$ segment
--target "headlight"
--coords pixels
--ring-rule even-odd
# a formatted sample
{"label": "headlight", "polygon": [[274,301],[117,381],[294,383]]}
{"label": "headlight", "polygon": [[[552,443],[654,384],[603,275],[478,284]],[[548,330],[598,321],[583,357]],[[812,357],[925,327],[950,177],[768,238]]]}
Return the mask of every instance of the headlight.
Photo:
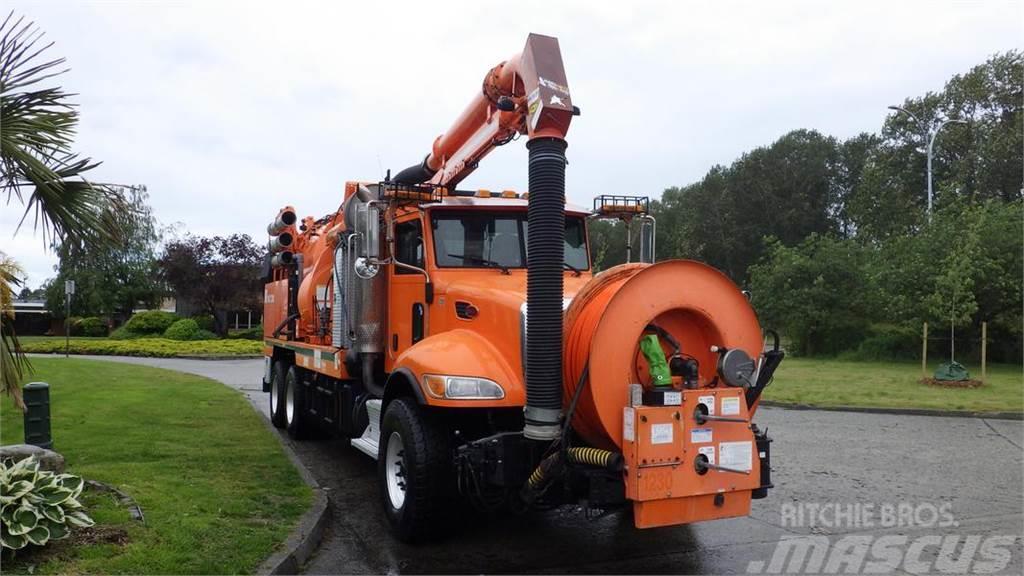
{"label": "headlight", "polygon": [[427,389],[431,395],[438,398],[472,400],[482,400],[503,399],[505,395],[501,386],[491,380],[480,378],[456,376],[434,375],[427,374],[423,378]]}

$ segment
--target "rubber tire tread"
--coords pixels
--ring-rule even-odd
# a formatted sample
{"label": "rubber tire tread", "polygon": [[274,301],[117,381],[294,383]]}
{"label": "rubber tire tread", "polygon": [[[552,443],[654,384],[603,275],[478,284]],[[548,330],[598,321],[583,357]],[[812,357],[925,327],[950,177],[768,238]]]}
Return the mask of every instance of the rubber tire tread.
{"label": "rubber tire tread", "polygon": [[[304,440],[307,436],[307,419],[305,405],[305,399],[303,385],[299,377],[299,368],[293,365],[288,370],[285,380],[286,385],[285,392],[281,398],[282,410],[282,414],[285,418],[285,428],[290,438],[297,441]],[[289,425],[287,422],[285,407],[288,387],[296,387],[295,400],[295,413],[293,422]]]}
{"label": "rubber tire tread", "polygon": [[285,384],[285,379],[287,368],[287,363],[281,360],[278,360],[273,363],[271,374],[271,386],[273,387],[276,381],[278,390],[277,399],[277,404],[273,405],[273,394],[269,394],[270,410],[270,419],[275,428],[282,429],[286,427],[285,408],[284,404]]}
{"label": "rubber tire tread", "polygon": [[[437,416],[428,412],[412,398],[402,397],[390,402],[382,419],[378,465],[378,478],[384,511],[394,535],[401,541],[412,543],[438,539],[446,534],[455,499],[455,485],[448,430]],[[387,443],[396,428],[402,437],[406,467],[407,493],[401,511],[393,508],[387,493],[386,466]]]}

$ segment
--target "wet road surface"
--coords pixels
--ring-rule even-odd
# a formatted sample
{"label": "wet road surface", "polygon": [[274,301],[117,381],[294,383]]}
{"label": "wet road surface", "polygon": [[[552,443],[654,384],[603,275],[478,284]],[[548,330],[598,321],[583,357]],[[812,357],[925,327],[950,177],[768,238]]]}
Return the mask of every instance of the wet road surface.
{"label": "wet road surface", "polygon": [[[1021,421],[772,409],[763,407],[755,420],[772,435],[773,489],[767,499],[753,501],[751,517],[640,531],[633,528],[631,514],[619,512],[593,521],[574,508],[527,515],[464,516],[458,530],[439,543],[416,546],[405,545],[390,537],[381,509],[375,477],[375,462],[342,441],[287,442],[330,495],[333,517],[320,548],[304,568],[307,573],[751,573],[770,572],[779,541],[801,536],[827,537],[831,547],[824,566],[812,572],[829,571],[827,561],[838,561],[843,543],[863,541],[870,545],[884,536],[897,542],[893,573],[915,573],[922,565],[940,571],[938,535],[964,543],[968,536],[1004,537],[1007,562],[994,552],[999,573],[1022,574],[1024,428]],[[199,360],[126,358],[118,360],[194,373],[213,378],[242,391],[266,415],[269,396],[261,391],[262,360],[203,361]],[[902,505],[908,511],[903,526],[884,525],[883,507]],[[864,568],[865,554],[853,563],[858,573]],[[985,567],[970,563],[958,572]],[[837,524],[835,510],[847,512]],[[989,558],[975,551],[976,563]],[[817,515],[810,505],[825,507]],[[866,561],[881,559],[868,553]],[[924,547],[915,553],[914,541]]]}

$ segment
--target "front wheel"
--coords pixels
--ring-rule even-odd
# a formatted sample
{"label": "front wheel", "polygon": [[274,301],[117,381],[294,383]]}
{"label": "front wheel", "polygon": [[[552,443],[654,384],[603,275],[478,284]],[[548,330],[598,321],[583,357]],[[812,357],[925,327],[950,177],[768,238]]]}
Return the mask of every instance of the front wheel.
{"label": "front wheel", "polygon": [[398,398],[389,403],[382,419],[378,463],[378,475],[383,506],[393,533],[402,541],[415,542],[442,535],[445,531],[444,524],[453,503],[454,486],[449,438],[446,427],[433,415],[428,413],[413,400],[408,398]]}

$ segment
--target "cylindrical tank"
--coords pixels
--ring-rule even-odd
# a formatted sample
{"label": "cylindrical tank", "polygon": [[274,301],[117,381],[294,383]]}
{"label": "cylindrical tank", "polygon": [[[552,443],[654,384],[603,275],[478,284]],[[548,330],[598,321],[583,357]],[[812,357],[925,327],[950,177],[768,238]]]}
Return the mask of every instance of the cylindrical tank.
{"label": "cylindrical tank", "polygon": [[750,303],[734,283],[714,268],[695,261],[672,260],[653,264],[624,264],[598,274],[575,297],[566,313],[563,404],[568,406],[585,365],[589,364],[589,381],[582,392],[572,419],[572,427],[592,446],[614,450],[622,448],[623,407],[628,403],[629,384],[644,383],[644,361],[638,344],[648,325],[654,324],[671,334],[679,342],[681,352],[697,360],[699,367],[698,387],[726,384],[717,381],[717,354],[711,351],[711,346],[742,349],[753,358],[760,357],[762,345],[760,326]]}

